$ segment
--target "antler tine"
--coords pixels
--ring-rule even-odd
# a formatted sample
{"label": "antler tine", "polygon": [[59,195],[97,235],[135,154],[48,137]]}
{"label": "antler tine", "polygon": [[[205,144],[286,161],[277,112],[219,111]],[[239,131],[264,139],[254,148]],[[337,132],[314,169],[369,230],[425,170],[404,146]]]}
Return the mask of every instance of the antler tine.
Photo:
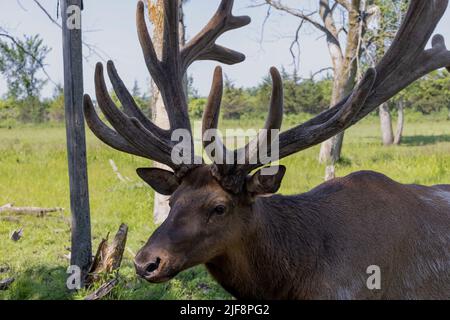
{"label": "antler tine", "polygon": [[266,121],[264,129],[269,131],[273,129],[279,130],[281,128],[283,117],[283,105],[284,101],[283,90],[283,84],[281,76],[277,68],[273,67],[270,70],[272,81],[272,93],[269,111]]}
{"label": "antler tine", "polygon": [[163,63],[168,63],[167,67],[171,67],[175,70],[179,72],[180,55],[179,44],[179,0],[163,0],[164,4],[164,9],[165,19],[164,17],[163,46],[162,59]]}
{"label": "antler tine", "polygon": [[279,134],[272,135],[272,130],[280,130],[282,125],[283,115],[284,96],[283,95],[283,84],[281,76],[277,68],[273,67],[270,70],[272,81],[272,92],[270,105],[264,128],[259,133],[257,137],[243,148],[236,151],[237,157],[241,156],[245,157],[245,160],[238,160],[237,170],[248,172],[260,166],[265,165],[258,158],[258,151],[262,148],[267,148],[267,152],[270,152],[272,142]]}
{"label": "antler tine", "polygon": [[97,99],[98,103],[106,118],[117,132],[132,146],[141,154],[150,159],[166,164],[175,170],[179,169],[179,166],[174,164],[171,159],[172,146],[169,141],[164,141],[157,137],[150,131],[149,131],[135,118],[130,118],[117,108],[108,93],[105,82],[103,72],[103,67],[101,63],[98,63],[96,67],[95,78],[95,83]]}
{"label": "antler tine", "polygon": [[213,60],[228,64],[235,64],[245,60],[245,55],[236,51],[215,44],[215,41],[225,32],[248,25],[251,21],[250,17],[246,16],[233,16],[232,11],[234,3],[234,0],[222,0],[215,14],[204,28],[191,40],[187,44],[181,51],[182,62],[182,66],[185,71],[195,60]]}
{"label": "antler tine", "polygon": [[218,66],[215,70],[214,73],[212,85],[203,116],[202,125],[202,140],[203,146],[206,150],[210,144],[212,138],[214,138],[214,149],[216,154],[211,160],[215,163],[226,164],[226,160],[230,158],[230,152],[215,131],[218,127],[218,123],[220,114],[220,110],[223,92],[223,81],[222,68]]}
{"label": "antler tine", "polygon": [[89,127],[98,138],[106,144],[117,150],[128,153],[143,157],[148,157],[142,153],[131,145],[115,131],[106,126],[99,117],[95,109],[90,96],[86,94],[84,97],[84,113],[86,121]]}
{"label": "antler tine", "polygon": [[[269,143],[265,146],[270,150],[271,144],[277,135],[272,135],[272,130],[278,130],[281,128],[283,115],[283,88],[281,76],[277,69],[273,67],[270,71],[273,83],[272,95],[269,110],[264,129],[259,133],[257,137],[244,147],[233,152],[229,151],[217,135],[214,136],[214,149],[217,154],[212,158],[213,164],[211,172],[221,183],[224,188],[236,193],[241,191],[243,179],[252,168],[260,167],[264,164],[259,162],[257,157],[259,148],[264,147],[263,143]],[[213,129],[217,129],[221,102],[223,91],[223,84],[222,69],[218,66],[215,71],[211,90],[205,110],[203,118],[203,145],[206,150],[210,146],[208,130]],[[249,161],[254,159],[257,161]],[[243,159],[238,157],[245,157]]]}
{"label": "antler tine", "polygon": [[123,107],[126,114],[130,117],[135,117],[142,125],[161,139],[170,139],[170,134],[168,130],[164,130],[157,126],[150,120],[145,116],[141,110],[137,105],[134,99],[127,89],[123,82],[118,74],[113,62],[108,60],[107,67],[107,71],[115,92]]}

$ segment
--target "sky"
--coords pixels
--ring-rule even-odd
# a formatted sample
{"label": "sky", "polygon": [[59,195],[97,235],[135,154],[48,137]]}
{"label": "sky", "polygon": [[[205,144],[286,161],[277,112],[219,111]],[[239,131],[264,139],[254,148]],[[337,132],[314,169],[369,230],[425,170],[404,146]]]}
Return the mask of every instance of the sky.
{"label": "sky", "polygon": [[[224,72],[239,86],[249,87],[256,86],[268,72],[270,66],[284,67],[288,70],[293,70],[292,59],[289,50],[299,19],[274,12],[269,20],[265,25],[263,41],[261,41],[261,31],[267,12],[267,7],[250,7],[255,3],[251,0],[235,0],[234,15],[249,15],[253,20],[249,26],[226,33],[216,42],[244,53],[247,57],[245,62],[232,66],[224,66]],[[144,63],[137,37],[135,25],[135,10],[137,0],[84,0],[83,23],[84,41],[95,47],[105,60],[114,60],[119,73],[127,86],[131,89],[136,80],[144,92],[149,84],[149,75]],[[33,0],[0,0],[0,26],[15,35],[32,34],[40,34],[46,45],[53,48],[46,61],[46,69],[52,80],[44,89],[43,96],[50,96],[54,88],[54,83],[63,83],[63,73],[61,31],[37,6]],[[301,77],[308,77],[316,71],[331,66],[324,38],[311,27],[306,26],[302,30],[300,38],[301,51],[299,72]],[[220,0],[190,0],[185,9],[188,39],[192,37],[204,26],[215,11]],[[199,61],[188,70],[194,81],[194,86],[201,95],[207,95],[211,82],[213,69],[219,63]],[[85,46],[84,77],[85,93],[94,94],[94,65],[101,59],[94,54],[90,54]],[[443,34],[446,39],[450,39],[450,11],[448,9],[435,32]],[[312,9],[318,0],[286,0],[282,2],[298,8]],[[56,18],[57,10],[57,0],[40,0],[51,15]],[[5,80],[0,78],[0,96],[6,92]]]}

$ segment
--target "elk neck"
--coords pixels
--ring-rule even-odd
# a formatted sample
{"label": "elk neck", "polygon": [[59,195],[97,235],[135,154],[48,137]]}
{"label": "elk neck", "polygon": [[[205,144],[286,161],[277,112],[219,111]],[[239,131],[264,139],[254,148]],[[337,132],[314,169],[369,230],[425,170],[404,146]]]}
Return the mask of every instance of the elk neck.
{"label": "elk neck", "polygon": [[[324,233],[320,229],[322,218],[317,203],[313,203],[311,199],[305,195],[295,196],[287,196],[276,195],[269,197],[258,198],[251,208],[252,212],[251,217],[248,222],[248,231],[243,236],[240,242],[228,246],[226,252],[205,264],[210,272],[223,287],[237,298],[262,298],[279,299],[290,296],[294,291],[297,296],[308,297],[314,289],[314,276],[320,272],[319,255],[323,253],[324,243]],[[299,289],[298,285],[299,281],[304,284]],[[292,287],[285,285],[291,283]]]}

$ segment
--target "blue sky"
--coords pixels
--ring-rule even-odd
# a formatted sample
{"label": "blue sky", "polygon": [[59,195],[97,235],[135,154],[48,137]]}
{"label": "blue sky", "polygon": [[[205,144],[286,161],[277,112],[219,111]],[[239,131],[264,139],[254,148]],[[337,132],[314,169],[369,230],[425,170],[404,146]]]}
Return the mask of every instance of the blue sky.
{"label": "blue sky", "polygon": [[[250,15],[253,21],[249,26],[225,34],[218,43],[240,51],[246,54],[247,58],[245,62],[234,66],[224,66],[225,73],[240,86],[255,86],[272,66],[292,68],[292,59],[288,50],[299,20],[285,15],[274,14],[266,26],[264,42],[260,45],[261,29],[266,13],[266,8],[250,8],[252,0],[235,0],[235,15]],[[136,79],[141,87],[147,87],[149,76],[144,64],[137,38],[135,27],[135,0],[84,0],[85,6],[83,17],[84,40],[96,46],[100,52],[104,52],[105,58],[114,60],[120,74],[130,89]],[[32,0],[0,0],[0,26],[17,35],[39,33],[52,50],[47,60],[47,70],[53,81],[62,83],[62,65],[61,32],[38,8]],[[330,65],[330,61],[323,37],[311,27],[304,27],[301,36],[301,48],[300,71],[301,75],[307,77],[313,72]],[[219,0],[192,0],[185,8],[188,28],[187,33],[190,38],[206,23],[217,7]],[[208,92],[212,75],[212,71],[217,62],[197,62],[188,71],[194,78],[194,86],[204,95]],[[84,65],[85,92],[93,93],[93,77],[94,67],[99,58],[91,55]],[[442,33],[450,43],[450,9],[445,15],[435,32]],[[312,8],[317,0],[286,0],[283,2],[299,7]],[[56,17],[56,0],[40,0],[52,15]],[[44,90],[44,96],[50,95],[54,87],[50,83]],[[5,82],[0,79],[0,94],[5,93]]]}

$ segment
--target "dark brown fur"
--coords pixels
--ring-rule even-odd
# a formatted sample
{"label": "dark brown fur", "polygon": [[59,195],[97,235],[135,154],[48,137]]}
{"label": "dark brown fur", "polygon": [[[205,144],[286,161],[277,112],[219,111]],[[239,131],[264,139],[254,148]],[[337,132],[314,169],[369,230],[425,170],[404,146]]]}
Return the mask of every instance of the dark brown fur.
{"label": "dark brown fur", "polygon": [[[294,196],[277,195],[252,198],[248,194],[232,195],[222,189],[209,173],[207,167],[201,167],[186,177],[171,199],[172,210],[168,218],[152,237],[136,258],[137,265],[143,265],[160,255],[162,261],[155,277],[149,277],[148,281],[157,282],[167,280],[180,271],[198,264],[204,263],[213,276],[223,287],[237,298],[252,299],[450,299],[450,186],[425,187],[399,184],[380,174],[372,172],[360,172],[325,183],[305,194]],[[366,270],[371,264],[381,267],[381,290],[369,290],[366,285],[368,275]],[[217,201],[226,203],[230,208],[224,216],[209,216],[209,206]]]}

